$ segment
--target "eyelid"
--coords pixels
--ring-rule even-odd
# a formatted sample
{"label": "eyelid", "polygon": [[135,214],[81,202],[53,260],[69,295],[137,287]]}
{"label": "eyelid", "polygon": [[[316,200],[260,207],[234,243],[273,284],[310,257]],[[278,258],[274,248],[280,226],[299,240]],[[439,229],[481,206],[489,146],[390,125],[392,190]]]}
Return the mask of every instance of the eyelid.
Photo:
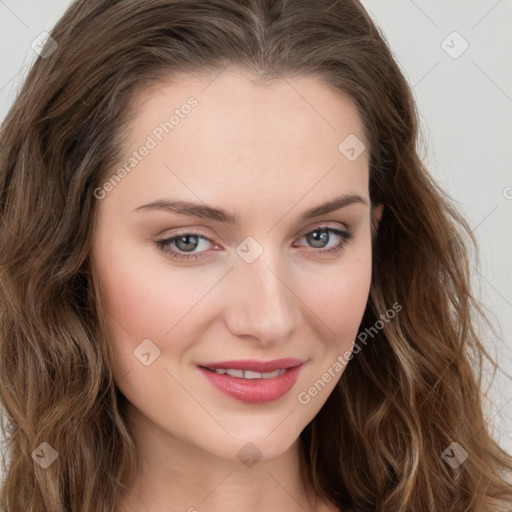
{"label": "eyelid", "polygon": [[211,237],[205,235],[194,228],[190,228],[188,229],[184,229],[166,236],[158,241],[163,242],[167,242],[175,239],[181,236],[186,235],[194,236],[202,239],[206,240],[212,244],[217,246],[220,245],[214,242]]}
{"label": "eyelid", "polygon": [[[302,237],[307,234],[314,230],[323,228],[325,229],[330,228],[335,229],[346,232],[351,232],[350,228],[345,224],[337,222],[337,225],[333,225],[333,223],[327,222],[321,223],[323,222],[319,221],[307,227],[302,229],[295,237],[296,238]],[[173,232],[159,240],[166,241],[175,237],[179,237],[181,235],[194,235],[203,238],[216,245],[220,245],[214,242],[211,237],[200,232],[200,228],[198,229],[192,227],[188,228],[179,228],[178,232]]]}
{"label": "eyelid", "polygon": [[333,229],[350,232],[350,228],[345,224],[339,222],[335,225],[330,222],[324,222],[318,221],[320,222],[314,223],[300,231],[298,237],[302,237],[312,231],[319,229]]}

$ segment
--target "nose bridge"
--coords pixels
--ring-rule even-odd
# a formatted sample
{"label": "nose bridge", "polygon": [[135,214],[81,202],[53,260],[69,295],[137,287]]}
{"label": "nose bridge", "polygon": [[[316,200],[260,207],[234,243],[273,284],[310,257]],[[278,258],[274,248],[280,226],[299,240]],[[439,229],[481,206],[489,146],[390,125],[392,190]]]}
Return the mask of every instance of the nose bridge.
{"label": "nose bridge", "polygon": [[283,263],[280,255],[277,249],[264,248],[252,239],[241,243],[237,249],[238,257],[235,264],[235,269],[231,276],[232,285],[235,292],[230,300],[227,315],[230,328],[235,335],[251,335],[258,338],[263,343],[269,343],[283,341],[290,335],[297,326],[300,316],[299,302],[291,290],[291,273]]}

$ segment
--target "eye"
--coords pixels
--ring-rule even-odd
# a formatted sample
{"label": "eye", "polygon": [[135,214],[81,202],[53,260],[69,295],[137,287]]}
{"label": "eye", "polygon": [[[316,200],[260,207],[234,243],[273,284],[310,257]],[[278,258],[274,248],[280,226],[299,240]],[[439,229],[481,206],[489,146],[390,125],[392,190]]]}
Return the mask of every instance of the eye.
{"label": "eye", "polygon": [[[213,243],[210,239],[198,233],[190,232],[184,232],[163,240],[159,240],[155,242],[158,248],[170,254],[172,258],[179,260],[193,260],[201,257],[200,254],[192,253],[195,249],[202,245],[201,242],[208,242]],[[173,243],[178,250],[172,248]],[[181,254],[182,250],[186,254]]]}
{"label": "eye", "polygon": [[312,245],[313,249],[325,248],[331,240],[332,236],[339,239],[338,243],[327,249],[320,251],[314,251],[312,252],[331,255],[342,251],[347,243],[353,238],[353,232],[349,230],[344,230],[328,226],[321,226],[304,234],[300,239],[306,239],[307,243]]}
{"label": "eye", "polygon": [[[155,246],[170,255],[173,259],[181,261],[186,260],[193,260],[204,257],[206,250],[194,252],[197,248],[207,249],[208,243],[213,244],[213,241],[199,233],[193,232],[182,232],[162,240],[155,241]],[[330,255],[341,252],[344,248],[346,244],[353,236],[353,232],[349,230],[344,230],[328,226],[321,226],[304,234],[299,240],[306,239],[307,243],[312,245],[312,252],[319,254],[326,254]],[[324,249],[331,241],[332,235],[334,235],[334,239],[338,238],[338,242],[332,247]]]}

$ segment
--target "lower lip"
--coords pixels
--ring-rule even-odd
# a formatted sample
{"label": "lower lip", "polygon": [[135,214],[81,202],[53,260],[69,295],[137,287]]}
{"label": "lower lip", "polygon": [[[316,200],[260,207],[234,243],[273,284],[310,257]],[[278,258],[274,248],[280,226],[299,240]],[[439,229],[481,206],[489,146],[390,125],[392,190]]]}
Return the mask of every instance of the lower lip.
{"label": "lower lip", "polygon": [[223,375],[198,367],[202,374],[218,389],[225,394],[241,402],[256,404],[274,401],[280,398],[288,392],[294,385],[302,368],[303,363],[295,367],[287,369],[282,375],[267,379],[247,379],[235,377],[225,374]]}

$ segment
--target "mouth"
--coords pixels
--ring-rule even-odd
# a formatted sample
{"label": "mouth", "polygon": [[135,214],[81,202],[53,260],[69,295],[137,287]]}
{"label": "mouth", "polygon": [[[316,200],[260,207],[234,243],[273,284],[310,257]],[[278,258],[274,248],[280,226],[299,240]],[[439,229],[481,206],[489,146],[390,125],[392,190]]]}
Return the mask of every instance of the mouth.
{"label": "mouth", "polygon": [[254,360],[238,361],[227,361],[216,363],[202,363],[197,365],[198,370],[205,376],[208,382],[221,392],[237,401],[254,404],[274,401],[280,398],[290,391],[296,381],[305,361],[293,358],[287,358],[267,362]]}

